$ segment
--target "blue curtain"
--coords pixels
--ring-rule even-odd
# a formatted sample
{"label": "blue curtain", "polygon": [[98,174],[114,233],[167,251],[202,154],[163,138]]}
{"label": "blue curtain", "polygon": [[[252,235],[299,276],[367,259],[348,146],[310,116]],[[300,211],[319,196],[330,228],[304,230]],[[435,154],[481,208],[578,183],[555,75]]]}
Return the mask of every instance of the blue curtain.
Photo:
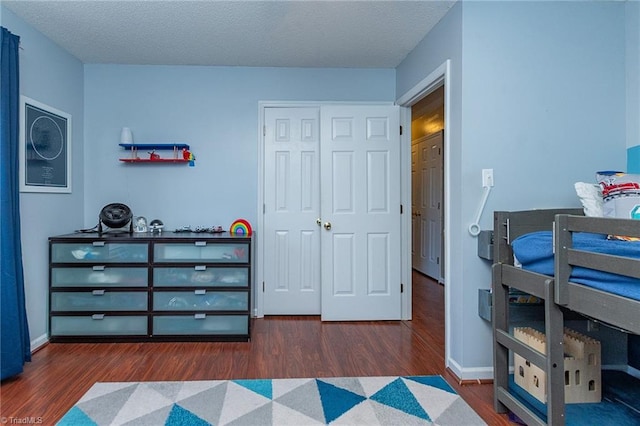
{"label": "blue curtain", "polygon": [[19,160],[18,150],[19,140],[19,36],[14,35],[2,26],[1,40],[0,77],[0,113],[1,119],[0,126],[0,355],[1,379],[21,373],[26,362],[31,360],[30,341],[26,313],[20,229],[19,188],[18,178]]}

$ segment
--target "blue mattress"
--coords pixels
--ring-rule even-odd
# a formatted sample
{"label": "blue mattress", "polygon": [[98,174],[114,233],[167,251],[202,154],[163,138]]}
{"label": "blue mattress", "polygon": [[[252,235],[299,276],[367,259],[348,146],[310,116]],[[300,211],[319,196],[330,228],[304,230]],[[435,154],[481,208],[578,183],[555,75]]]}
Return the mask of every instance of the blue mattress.
{"label": "blue mattress", "polygon": [[[551,231],[541,231],[520,236],[512,242],[512,247],[515,257],[522,265],[523,269],[551,276],[554,274],[553,236]],[[619,275],[582,267],[574,267],[571,276],[571,281],[611,293],[640,301],[640,279]],[[609,240],[605,235],[585,233],[573,233],[573,249],[595,252],[640,259],[640,242]]]}

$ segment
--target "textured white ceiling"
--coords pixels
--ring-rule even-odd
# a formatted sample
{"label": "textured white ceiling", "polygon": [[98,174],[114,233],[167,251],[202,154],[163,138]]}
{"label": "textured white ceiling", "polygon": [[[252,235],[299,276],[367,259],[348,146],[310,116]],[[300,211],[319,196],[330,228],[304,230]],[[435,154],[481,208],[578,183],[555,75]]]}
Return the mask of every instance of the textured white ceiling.
{"label": "textured white ceiling", "polygon": [[67,0],[2,0],[2,4],[32,26],[85,63],[149,64],[156,65],[209,65],[228,66],[395,68],[453,5],[456,1],[384,1],[366,0],[338,1],[334,0],[314,1],[303,0],[291,1],[142,0],[71,1]]}

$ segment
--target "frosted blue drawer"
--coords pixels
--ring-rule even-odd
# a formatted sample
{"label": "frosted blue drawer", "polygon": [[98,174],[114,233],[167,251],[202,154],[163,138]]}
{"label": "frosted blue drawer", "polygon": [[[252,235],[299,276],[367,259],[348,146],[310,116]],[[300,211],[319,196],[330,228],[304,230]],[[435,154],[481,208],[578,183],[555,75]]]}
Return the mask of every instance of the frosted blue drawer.
{"label": "frosted blue drawer", "polygon": [[193,243],[154,243],[154,262],[158,263],[167,262],[175,262],[196,263],[200,262],[223,263],[247,263],[249,259],[249,243],[215,243],[204,241],[197,241]]}
{"label": "frosted blue drawer", "polygon": [[155,316],[153,319],[153,335],[248,335],[249,318],[245,315],[227,315],[221,316],[201,314],[194,315],[174,316]]}
{"label": "frosted blue drawer", "polygon": [[154,287],[201,287],[205,286],[209,287],[249,287],[249,271],[247,267],[216,267],[201,265],[189,267],[156,267],[153,271],[153,283]]}
{"label": "frosted blue drawer", "polygon": [[51,336],[105,336],[128,335],[147,335],[147,329],[148,321],[147,316],[112,316],[96,314],[89,316],[55,316],[51,317]]}
{"label": "frosted blue drawer", "polygon": [[112,311],[146,311],[148,306],[148,297],[147,292],[123,292],[99,290],[79,292],[53,292],[51,295],[51,312],[74,311],[97,311],[101,312]]}
{"label": "frosted blue drawer", "polygon": [[51,247],[51,260],[55,263],[95,263],[102,262],[114,263],[118,262],[123,263],[148,263],[148,243],[106,243],[103,241],[95,241],[86,243],[53,243]]}
{"label": "frosted blue drawer", "polygon": [[248,292],[222,292],[199,289],[191,291],[154,291],[153,296],[153,311],[248,311]]}
{"label": "frosted blue drawer", "polygon": [[101,265],[101,266],[70,268],[51,268],[51,287],[93,287],[97,286],[104,287],[148,287],[148,268],[124,267],[112,267]]}

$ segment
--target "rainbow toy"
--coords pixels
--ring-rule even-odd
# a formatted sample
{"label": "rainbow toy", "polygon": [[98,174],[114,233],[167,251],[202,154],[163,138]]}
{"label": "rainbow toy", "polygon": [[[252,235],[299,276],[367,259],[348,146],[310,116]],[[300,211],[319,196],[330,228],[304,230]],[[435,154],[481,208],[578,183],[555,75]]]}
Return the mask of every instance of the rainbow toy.
{"label": "rainbow toy", "polygon": [[245,235],[251,235],[252,229],[250,223],[244,219],[238,219],[232,223],[230,229],[230,234]]}

